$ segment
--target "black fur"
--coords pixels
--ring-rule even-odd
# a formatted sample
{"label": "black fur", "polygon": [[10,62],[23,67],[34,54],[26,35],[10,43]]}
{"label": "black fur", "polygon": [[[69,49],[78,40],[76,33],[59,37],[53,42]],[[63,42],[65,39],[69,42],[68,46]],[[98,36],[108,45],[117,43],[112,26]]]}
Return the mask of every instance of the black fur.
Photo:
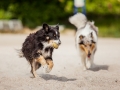
{"label": "black fur", "polygon": [[[41,55],[45,56],[44,55],[45,53],[50,52],[50,55],[48,56],[43,57],[46,59],[51,59],[52,61],[52,53],[54,49],[52,46],[46,46],[48,47],[44,46],[45,41],[47,43],[51,40],[58,40],[60,41],[59,45],[61,43],[60,39],[59,26],[52,27],[46,24],[43,24],[43,28],[40,30],[39,30],[35,33],[29,35],[25,40],[22,47],[22,52],[24,56],[30,63]],[[39,51],[41,52],[38,52]],[[40,68],[40,65],[39,66]]]}

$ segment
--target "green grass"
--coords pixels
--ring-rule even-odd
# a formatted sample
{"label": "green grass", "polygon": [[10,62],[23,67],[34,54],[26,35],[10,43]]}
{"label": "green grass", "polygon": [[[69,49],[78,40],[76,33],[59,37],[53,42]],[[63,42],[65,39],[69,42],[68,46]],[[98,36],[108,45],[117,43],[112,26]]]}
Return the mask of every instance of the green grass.
{"label": "green grass", "polygon": [[[87,15],[89,21],[95,21],[95,25],[99,28],[99,34],[98,32],[99,36],[100,37],[109,37],[120,38],[120,16],[116,16],[112,15],[110,16],[106,16],[92,15],[88,14],[90,15]],[[72,28],[73,30],[76,29],[74,26],[69,23],[65,23],[66,28]]]}

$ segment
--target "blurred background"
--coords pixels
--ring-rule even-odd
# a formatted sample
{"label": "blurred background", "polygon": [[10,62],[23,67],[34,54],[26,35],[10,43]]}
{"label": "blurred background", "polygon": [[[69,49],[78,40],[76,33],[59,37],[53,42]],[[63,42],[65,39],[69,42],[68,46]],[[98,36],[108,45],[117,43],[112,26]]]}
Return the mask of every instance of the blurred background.
{"label": "blurred background", "polygon": [[[59,22],[59,24],[64,26],[64,32],[65,30],[69,30],[71,31],[76,29],[74,26],[69,23],[68,18],[74,14],[75,10],[74,0],[0,0],[0,33],[4,32],[6,30],[10,29],[14,31],[18,29],[20,30],[22,29],[26,30],[24,29],[26,28],[30,30],[33,30],[39,26],[40,26],[45,22],[51,25],[58,24]],[[86,0],[84,5],[85,9],[85,14],[90,21],[95,21],[95,26],[96,24],[99,28],[99,36],[102,37],[120,37],[120,0]],[[80,6],[78,9],[78,12],[82,12],[82,8]],[[9,26],[8,24],[9,22]],[[14,27],[15,26],[17,27]]]}

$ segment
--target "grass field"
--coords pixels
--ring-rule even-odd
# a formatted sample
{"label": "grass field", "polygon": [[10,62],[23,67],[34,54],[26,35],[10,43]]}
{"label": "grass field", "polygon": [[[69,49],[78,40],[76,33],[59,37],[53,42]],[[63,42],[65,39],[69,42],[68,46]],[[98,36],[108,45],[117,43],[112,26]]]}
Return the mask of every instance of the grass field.
{"label": "grass field", "polygon": [[[105,17],[101,16],[91,15],[92,16],[87,16],[89,21],[95,21],[95,25],[99,28],[99,37],[110,37],[119,38],[120,36],[120,16],[103,16]],[[68,23],[66,27],[70,28],[75,29],[75,27],[73,25],[69,24]]]}

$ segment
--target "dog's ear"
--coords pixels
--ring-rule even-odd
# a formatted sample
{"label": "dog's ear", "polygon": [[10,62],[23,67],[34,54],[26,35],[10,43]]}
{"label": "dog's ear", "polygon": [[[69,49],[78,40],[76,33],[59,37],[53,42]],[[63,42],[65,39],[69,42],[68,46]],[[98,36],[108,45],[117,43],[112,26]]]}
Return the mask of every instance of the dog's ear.
{"label": "dog's ear", "polygon": [[44,23],[43,25],[43,29],[47,32],[49,31],[49,27],[48,24]]}
{"label": "dog's ear", "polygon": [[93,33],[91,31],[90,36],[92,39],[93,37]]}
{"label": "dog's ear", "polygon": [[81,40],[86,36],[81,35],[79,36],[80,40]]}
{"label": "dog's ear", "polygon": [[57,30],[59,30],[59,22],[56,26]]}

